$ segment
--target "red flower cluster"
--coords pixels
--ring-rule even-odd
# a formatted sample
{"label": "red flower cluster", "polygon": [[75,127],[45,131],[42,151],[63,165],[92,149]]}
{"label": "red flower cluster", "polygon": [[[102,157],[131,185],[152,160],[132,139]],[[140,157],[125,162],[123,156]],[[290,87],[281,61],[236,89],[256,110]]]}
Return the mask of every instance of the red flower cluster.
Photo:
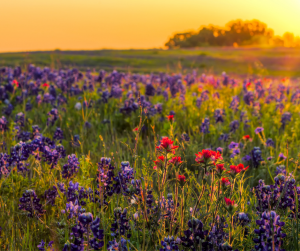
{"label": "red flower cluster", "polygon": [[223,159],[221,154],[217,150],[217,152],[211,150],[207,150],[203,149],[202,152],[197,152],[199,153],[194,155],[196,155],[196,157],[195,161],[198,163],[203,163],[208,160],[210,160],[215,163],[217,160],[221,160]]}
{"label": "red flower cluster", "polygon": [[45,87],[49,87],[49,84],[45,83],[41,86]]}
{"label": "red flower cluster", "polygon": [[230,184],[230,182],[228,178],[222,178],[221,181],[222,185],[229,186]]}
{"label": "red flower cluster", "polygon": [[154,161],[152,162],[154,162],[156,166],[153,167],[154,170],[156,170],[158,166],[160,169],[163,165],[165,160],[165,157],[163,156],[158,156],[158,159]]}
{"label": "red flower cluster", "polygon": [[179,182],[186,182],[186,178],[185,180],[186,177],[183,175],[178,175],[178,178]]}
{"label": "red flower cluster", "polygon": [[12,83],[16,85],[18,88],[19,86],[19,84],[17,80],[13,80]]}
{"label": "red flower cluster", "polygon": [[173,157],[169,160],[169,163],[176,165],[174,166],[179,166],[183,161],[182,162],[181,157],[177,156]]}
{"label": "red flower cluster", "polygon": [[138,127],[137,127],[132,130],[134,131],[138,131]]}
{"label": "red flower cluster", "polygon": [[155,147],[158,149],[161,150],[166,150],[168,152],[172,152],[172,150],[176,149],[180,146],[173,146],[174,141],[173,141],[167,137],[163,137],[159,146]]}
{"label": "red flower cluster", "polygon": [[249,167],[250,166],[244,167],[244,165],[240,163],[241,164],[236,165],[238,166],[232,165],[231,164],[230,169],[232,173],[237,174],[243,171],[246,171]]}
{"label": "red flower cluster", "polygon": [[174,115],[168,115],[167,117],[170,122],[172,122],[174,118]]}
{"label": "red flower cluster", "polygon": [[250,135],[247,135],[243,136],[243,139],[247,141],[252,141],[252,137],[251,139]]}
{"label": "red flower cluster", "polygon": [[233,206],[234,204],[234,200],[230,200],[230,199],[225,197],[224,199],[227,206],[231,206],[229,205]]}
{"label": "red flower cluster", "polygon": [[225,170],[227,169],[224,168],[224,164],[217,164],[216,167],[217,172],[220,173],[221,173]]}

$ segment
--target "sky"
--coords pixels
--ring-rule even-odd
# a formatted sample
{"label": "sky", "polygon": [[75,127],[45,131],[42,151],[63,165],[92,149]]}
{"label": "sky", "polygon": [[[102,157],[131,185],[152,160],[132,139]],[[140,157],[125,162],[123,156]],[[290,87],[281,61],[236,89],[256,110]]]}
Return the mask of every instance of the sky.
{"label": "sky", "polygon": [[275,35],[281,35],[287,31],[291,32],[300,37],[300,0],[0,0],[0,52],[5,52],[65,49],[73,50],[112,49],[133,49],[164,48],[164,44],[174,34],[178,32],[194,31],[199,30],[200,26],[211,24],[223,26],[228,22],[235,19],[251,20],[257,19],[265,23],[275,31]]}

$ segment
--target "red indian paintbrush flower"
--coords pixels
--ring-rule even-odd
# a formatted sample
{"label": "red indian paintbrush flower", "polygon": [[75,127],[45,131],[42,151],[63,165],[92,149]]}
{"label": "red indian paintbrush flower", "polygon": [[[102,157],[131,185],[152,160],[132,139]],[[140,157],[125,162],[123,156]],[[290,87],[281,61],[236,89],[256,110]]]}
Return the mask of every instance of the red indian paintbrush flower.
{"label": "red indian paintbrush flower", "polygon": [[170,122],[172,122],[174,118],[174,115],[168,115],[167,117]]}
{"label": "red indian paintbrush flower", "polygon": [[227,186],[231,185],[230,184],[230,182],[228,178],[222,178],[221,181],[222,185]]}
{"label": "red indian paintbrush flower", "polygon": [[243,139],[247,141],[250,141],[251,143],[252,139],[250,136],[251,135],[246,135],[242,137],[244,138]]}
{"label": "red indian paintbrush flower", "polygon": [[160,169],[163,165],[165,160],[165,157],[163,156],[159,156],[157,157],[158,159],[154,161],[152,162],[154,162],[156,166],[155,166],[152,168],[156,170],[158,166]]}
{"label": "red indian paintbrush flower", "polygon": [[19,84],[17,80],[13,80],[12,83],[16,85],[18,88],[19,86]]}
{"label": "red indian paintbrush flower", "polygon": [[185,177],[186,178],[184,175],[178,175],[177,179],[179,182],[180,186],[182,186],[183,187],[186,181]]}
{"label": "red indian paintbrush flower", "polygon": [[225,170],[227,169],[224,168],[224,164],[217,164],[216,167],[217,172],[220,173],[221,173]]}
{"label": "red indian paintbrush flower", "polygon": [[184,161],[181,161],[181,157],[177,156],[173,157],[169,160],[169,163],[176,165],[174,166],[178,166]]}
{"label": "red indian paintbrush flower", "polygon": [[198,163],[203,163],[208,160],[210,160],[214,162],[218,160],[222,160],[222,154],[221,156],[220,152],[217,152],[210,150],[203,149],[202,152],[197,152],[199,153],[195,154],[196,156],[195,162],[196,161]]}
{"label": "red indian paintbrush flower", "polygon": [[234,200],[230,200],[230,199],[225,197],[224,199],[227,206],[233,206],[234,204]]}
{"label": "red indian paintbrush flower", "polygon": [[138,131],[138,127],[137,127],[133,129],[134,132]]}
{"label": "red indian paintbrush flower", "polygon": [[243,171],[246,171],[249,167],[250,166],[244,167],[244,165],[240,163],[241,164],[236,165],[238,166],[232,165],[231,164],[230,169],[232,173],[237,174]]}
{"label": "red indian paintbrush flower", "polygon": [[158,149],[161,150],[166,150],[168,152],[172,152],[172,150],[176,149],[180,146],[173,146],[174,141],[173,141],[167,137],[163,137],[159,146],[155,147]]}
{"label": "red indian paintbrush flower", "polygon": [[45,87],[49,87],[49,84],[45,83],[41,86]]}

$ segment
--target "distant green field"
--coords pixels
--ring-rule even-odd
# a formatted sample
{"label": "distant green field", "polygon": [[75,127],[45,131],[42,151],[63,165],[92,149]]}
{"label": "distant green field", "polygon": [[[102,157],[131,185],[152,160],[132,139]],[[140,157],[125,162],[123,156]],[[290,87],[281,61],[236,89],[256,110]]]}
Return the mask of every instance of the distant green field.
{"label": "distant green field", "polygon": [[145,73],[158,72],[180,72],[185,73],[197,68],[201,72],[218,74],[224,71],[231,73],[242,75],[275,76],[300,77],[300,48],[209,48],[205,48],[185,50],[158,50],[154,49],[148,50],[107,50],[85,51],[60,51],[30,52],[4,53],[0,54],[0,66],[14,66],[19,65],[24,66],[29,63],[42,66],[51,66],[56,68],[67,67],[72,67],[110,70],[115,69],[125,71]]}

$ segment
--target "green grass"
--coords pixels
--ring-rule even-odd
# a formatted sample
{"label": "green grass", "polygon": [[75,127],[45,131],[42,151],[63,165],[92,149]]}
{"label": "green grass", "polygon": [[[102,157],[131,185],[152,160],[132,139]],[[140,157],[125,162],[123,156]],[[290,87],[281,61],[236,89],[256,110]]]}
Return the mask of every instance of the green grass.
{"label": "green grass", "polygon": [[283,77],[300,77],[300,48],[212,48],[208,47],[199,49],[181,50],[109,50],[87,51],[62,51],[11,53],[4,53],[0,54],[0,66],[8,65],[9,66],[24,65],[30,63],[42,66],[63,67],[67,67],[90,68],[110,70],[115,69],[124,71],[145,73],[166,71],[186,73],[196,69],[202,72],[219,74],[223,71],[236,75],[278,76]]}

